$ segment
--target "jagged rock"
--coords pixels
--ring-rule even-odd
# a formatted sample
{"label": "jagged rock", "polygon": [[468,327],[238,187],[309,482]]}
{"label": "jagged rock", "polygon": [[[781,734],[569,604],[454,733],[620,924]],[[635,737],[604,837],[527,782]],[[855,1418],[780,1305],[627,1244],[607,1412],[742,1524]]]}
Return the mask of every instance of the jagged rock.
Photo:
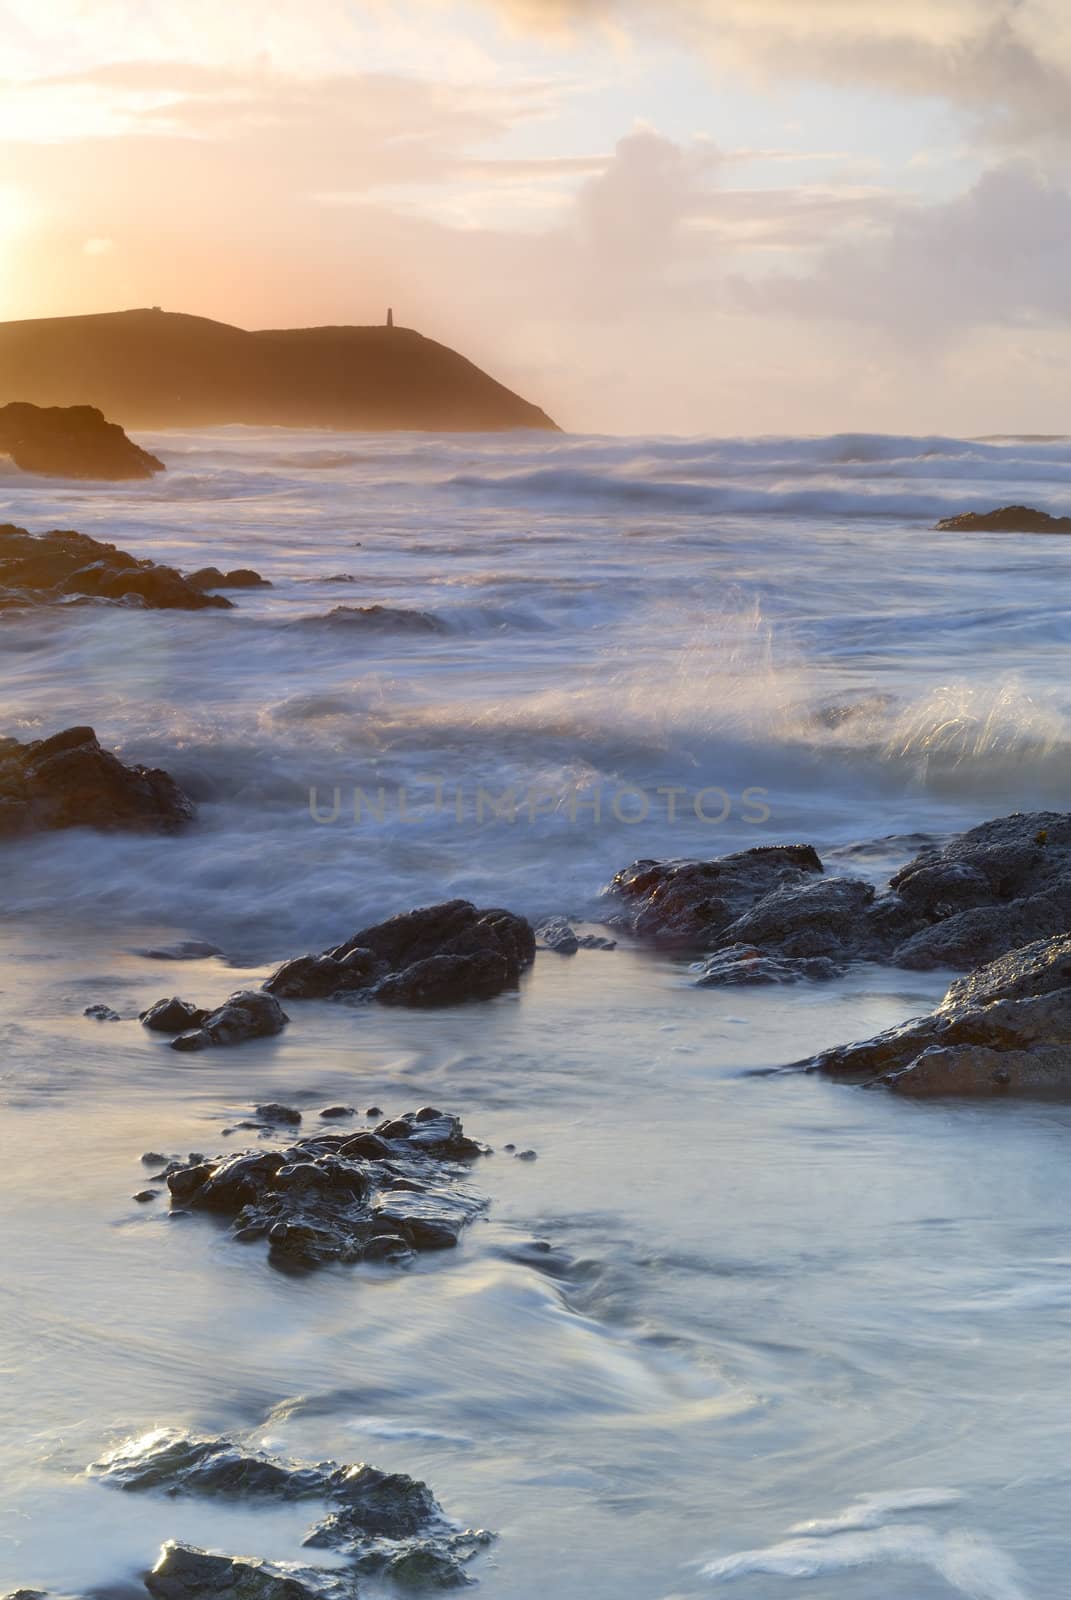
{"label": "jagged rock", "polygon": [[1071,516],[1054,517],[1047,513],[1023,506],[1011,505],[985,513],[966,513],[940,520],[936,525],[936,531],[971,532],[996,531],[1001,532],[1056,533],[1071,533]]}
{"label": "jagged rock", "polygon": [[272,587],[271,582],[252,569],[233,569],[225,573],[215,567],[205,567],[187,575],[186,581],[194,588],[203,591],[225,589],[249,589],[267,587]]}
{"label": "jagged rock", "polygon": [[563,955],[576,954],[580,947],[579,939],[575,931],[566,919],[561,917],[546,919],[536,930],[536,937],[542,947]]}
{"label": "jagged rock", "polygon": [[640,860],[615,875],[607,892],[624,905],[611,921],[624,925],[633,935],[669,946],[712,948],[726,928],[771,890],[802,885],[825,870],[813,846],[806,845],[759,847],[711,861],[668,861]]}
{"label": "jagged rock", "polygon": [[[170,1598],[230,1591],[225,1580],[253,1583],[256,1573],[276,1581],[291,1578],[309,1587],[301,1592],[322,1596],[325,1577],[348,1586],[341,1593],[356,1595],[355,1574],[377,1573],[415,1582],[421,1578],[444,1588],[468,1581],[463,1567],[491,1537],[477,1530],[459,1530],[449,1523],[427,1484],[401,1473],[386,1473],[367,1464],[291,1463],[223,1439],[199,1438],[170,1430],[162,1430],[93,1464],[89,1471],[111,1485],[129,1492],[161,1492],[171,1496],[219,1497],[288,1503],[316,1502],[329,1508],[304,1536],[305,1548],[335,1551],[348,1565],[327,1570],[215,1558],[209,1566],[192,1559],[205,1553],[169,1543],[161,1554],[165,1578],[173,1574],[191,1586],[184,1588],[149,1588]],[[300,1600],[296,1593],[249,1588],[252,1600]],[[227,1563],[252,1570],[228,1574]],[[210,1586],[201,1590],[192,1586],[197,1579]]]}
{"label": "jagged rock", "polygon": [[83,1015],[98,1021],[117,1022],[121,1020],[119,1013],[105,1004],[99,1003],[88,1006],[84,1010]]}
{"label": "jagged rock", "polygon": [[267,991],[285,998],[320,998],[364,991],[381,1003],[416,1006],[442,1006],[474,999],[490,998],[517,984],[521,973],[534,959],[535,937],[526,920],[500,908],[479,910],[468,901],[457,900],[402,914],[358,932],[348,941],[318,956],[307,955],[285,963],[264,983]]}
{"label": "jagged rock", "polygon": [[172,1034],[199,1027],[208,1015],[206,1011],[178,997],[172,997],[159,1000],[139,1015],[139,1019],[145,1027],[151,1030]]}
{"label": "jagged rock", "polygon": [[[1017,814],[981,824],[942,847],[925,849],[893,877],[882,895],[861,879],[814,877],[823,867],[811,846],[770,847],[706,862],[638,862],[614,879],[608,891],[625,904],[619,917],[633,933],[666,944],[723,954],[742,944],[770,963],[815,959],[839,963],[862,958],[920,970],[941,967],[969,969],[1033,940],[1071,931],[1071,813]],[[736,957],[695,968],[711,982],[748,981],[752,966]],[[821,967],[810,975],[829,976]]]}
{"label": "jagged rock", "polygon": [[106,830],[172,831],[191,821],[194,805],[164,770],[124,765],[116,756],[102,749],[91,727],[74,727],[45,739],[22,744],[12,739],[0,739],[0,836],[85,826]]}
{"label": "jagged rock", "polygon": [[836,962],[826,957],[782,957],[745,944],[734,944],[692,966],[697,986],[761,985],[793,983],[804,979],[826,981],[836,976],[840,969]]}
{"label": "jagged rock", "polygon": [[1037,941],[1005,955],[952,984],[936,1012],[883,1033],[870,1040],[827,1051],[800,1066],[873,1086],[880,1084],[902,1094],[918,1097],[944,1095],[1070,1094],[1071,1090],[1071,935]]}
{"label": "jagged rock", "polygon": [[43,407],[18,401],[0,407],[0,454],[8,454],[18,469],[33,473],[83,479],[115,480],[144,479],[164,470],[164,463],[132,442],[118,424],[108,422],[101,411],[90,405],[54,406]]}
{"label": "jagged rock", "polygon": [[189,1030],[178,1034],[171,1042],[171,1048],[185,1052],[193,1052],[212,1047],[236,1045],[253,1039],[272,1036],[280,1032],[290,1019],[272,995],[260,990],[242,990],[232,993],[220,1007],[202,1015],[203,1019]]}
{"label": "jagged rock", "polygon": [[341,1600],[358,1600],[356,1587],[329,1574],[256,1560],[209,1553],[199,1548],[168,1540],[162,1547],[156,1564],[144,1579],[150,1594],[162,1600],[211,1600],[215,1595],[224,1600],[329,1600],[329,1595]]}
{"label": "jagged rock", "polygon": [[304,1269],[332,1261],[403,1260],[416,1251],[456,1247],[462,1228],[483,1210],[485,1202],[461,1185],[462,1164],[485,1152],[485,1147],[465,1135],[460,1121],[429,1106],[402,1117],[383,1121],[375,1130],[309,1137],[282,1150],[243,1151],[212,1161],[199,1158],[169,1163],[164,1173],[174,1203],[184,1208],[214,1212],[232,1219],[235,1236],[243,1241],[266,1241],[273,1264]]}
{"label": "jagged rock", "polygon": [[229,609],[233,603],[221,595],[204,592],[195,587],[174,568],[138,559],[113,545],[70,530],[56,530],[36,535],[10,523],[0,525],[0,603],[31,605],[71,603],[72,599],[95,599],[136,605],[154,609]]}

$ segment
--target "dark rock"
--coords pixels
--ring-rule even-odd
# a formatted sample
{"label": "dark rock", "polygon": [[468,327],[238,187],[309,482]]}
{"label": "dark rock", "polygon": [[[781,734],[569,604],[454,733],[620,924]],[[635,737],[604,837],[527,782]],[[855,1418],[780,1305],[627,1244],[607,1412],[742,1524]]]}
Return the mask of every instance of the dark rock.
{"label": "dark rock", "polygon": [[[305,1548],[335,1551],[348,1565],[326,1570],[230,1561],[224,1557],[210,1559],[226,1564],[205,1569],[200,1561],[164,1562],[170,1551],[203,1554],[177,1545],[166,1545],[153,1576],[178,1574],[189,1587],[176,1589],[149,1586],[152,1593],[194,1597],[215,1592],[261,1600],[260,1588],[232,1590],[227,1583],[252,1583],[254,1574],[299,1580],[319,1597],[324,1579],[351,1584],[341,1592],[356,1597],[355,1573],[379,1573],[400,1577],[424,1573],[439,1587],[465,1582],[464,1564],[491,1539],[487,1533],[458,1529],[448,1522],[428,1485],[401,1473],[387,1473],[367,1464],[291,1463],[222,1439],[198,1438],[168,1430],[161,1431],[94,1464],[89,1471],[114,1487],[127,1491],[284,1503],[316,1502],[329,1508],[304,1537]],[[281,1590],[263,1590],[266,1600],[287,1600]],[[234,1565],[253,1569],[234,1578]]]}
{"label": "dark rock", "polygon": [[515,1159],[531,1162],[537,1159],[537,1152],[531,1149],[516,1152]]}
{"label": "dark rock", "polygon": [[982,514],[966,513],[940,520],[936,525],[936,531],[971,532],[984,532],[1071,533],[1071,516],[1054,517],[1044,512],[1023,506],[1011,505]]}
{"label": "dark rock", "polygon": [[0,408],[0,454],[8,454],[17,467],[27,472],[71,478],[109,480],[146,479],[164,470],[164,463],[132,442],[118,424],[108,422],[101,411],[88,405],[42,407],[24,402],[12,402]]}
{"label": "dark rock", "polygon": [[328,1595],[356,1598],[356,1586],[323,1586],[328,1573],[311,1574],[290,1566],[281,1566],[262,1561],[208,1553],[195,1547],[168,1540],[162,1547],[156,1564],[144,1579],[150,1594],[162,1600],[210,1600],[217,1595],[223,1600],[327,1600]]}
{"label": "dark rock", "polygon": [[132,1198],[139,1203],[149,1203],[157,1198],[159,1191],[153,1190],[144,1190],[135,1193]]}
{"label": "dark rock", "polygon": [[142,1025],[151,1030],[172,1034],[176,1034],[201,1025],[209,1013],[178,997],[160,999],[138,1015]]}
{"label": "dark rock", "polygon": [[349,1118],[356,1114],[354,1107],[343,1105],[332,1105],[322,1109],[319,1114],[322,1119],[329,1119],[333,1120]]}
{"label": "dark rock", "polygon": [[787,957],[769,954],[751,945],[733,944],[695,965],[696,985],[705,987],[739,985],[785,984],[805,980],[827,981],[837,975],[840,969],[836,962],[827,957]]}
{"label": "dark rock", "polygon": [[152,1166],[160,1166],[166,1162],[167,1157],[159,1152],[149,1151],[141,1155],[140,1160],[142,1164]]}
{"label": "dark rock", "polygon": [[260,1121],[276,1124],[295,1126],[299,1125],[303,1119],[300,1111],[280,1103],[273,1103],[258,1104],[255,1108],[255,1112]]}
{"label": "dark rock", "polygon": [[887,1031],[870,1040],[828,1051],[800,1065],[871,1086],[879,1083],[899,1093],[918,1097],[944,1095],[1071,1094],[1071,935],[1041,940],[1006,954],[952,985],[935,1013]]}
{"label": "dark rock", "polygon": [[[484,1208],[484,1202],[461,1185],[462,1164],[485,1152],[485,1148],[466,1136],[457,1118],[426,1108],[353,1135],[317,1134],[282,1150],[243,1151],[213,1161],[195,1160],[167,1168],[167,1182],[174,1201],[193,1210],[211,1211],[230,1218],[237,1238],[266,1240],[274,1264],[302,1269],[333,1261],[347,1262],[456,1246],[462,1228]],[[373,1241],[389,1235],[389,1248]]]}
{"label": "dark rock", "polygon": [[85,1008],[83,1014],[87,1017],[100,1021],[116,1022],[121,1020],[119,1013],[101,1002]]}
{"label": "dark rock", "polygon": [[361,607],[338,606],[323,615],[303,619],[297,626],[317,626],[334,629],[343,629],[375,634],[390,633],[439,634],[446,631],[445,623],[432,614],[416,610],[373,604]]}
{"label": "dark rock", "polygon": [[0,526],[0,598],[14,594],[17,603],[42,605],[70,603],[72,597],[105,602],[120,601],[153,609],[229,609],[232,603],[220,595],[206,593],[192,586],[176,569],[137,558],[111,545],[70,530],[55,530],[37,535],[8,523]]}
{"label": "dark rock", "polygon": [[617,941],[603,936],[589,933],[576,936],[579,949],[596,950],[609,952],[617,949],[618,945]]}
{"label": "dark rock", "polygon": [[516,985],[522,972],[534,959],[535,937],[526,920],[501,909],[479,910],[468,901],[458,900],[402,914],[357,932],[349,941],[318,956],[310,954],[285,963],[263,985],[268,992],[287,998],[322,998],[366,989],[375,1000],[394,1005],[439,1006],[492,997]]}
{"label": "dark rock", "polygon": [[563,955],[571,955],[576,953],[580,947],[578,938],[574,930],[566,919],[561,917],[556,917],[545,920],[536,930],[536,938],[544,948]]}
{"label": "dark rock", "polygon": [[22,744],[12,740],[0,740],[0,836],[84,826],[107,830],[171,832],[191,821],[194,804],[163,770],[124,765],[116,756],[102,749],[91,727],[73,727],[51,737]]}
{"label": "dark rock", "polygon": [[193,587],[201,591],[224,589],[249,589],[273,586],[270,581],[251,569],[233,569],[225,573],[215,567],[206,567],[187,575],[186,581]]}
{"label": "dark rock", "polygon": [[154,947],[136,952],[145,958],[159,960],[189,961],[209,958],[223,954],[220,948],[205,941],[195,940],[181,940],[170,946]]}
{"label": "dark rock", "polygon": [[253,1039],[277,1035],[290,1020],[273,996],[261,990],[243,990],[234,992],[219,1008],[203,1014],[203,1020],[189,1031],[181,1033],[171,1041],[171,1048],[185,1052],[195,1052],[209,1047],[236,1045]]}
{"label": "dark rock", "polygon": [[624,904],[614,919],[638,937],[677,947],[713,948],[728,927],[772,890],[804,886],[825,869],[813,847],[808,845],[758,847],[708,862],[639,860],[614,876],[607,892]]}

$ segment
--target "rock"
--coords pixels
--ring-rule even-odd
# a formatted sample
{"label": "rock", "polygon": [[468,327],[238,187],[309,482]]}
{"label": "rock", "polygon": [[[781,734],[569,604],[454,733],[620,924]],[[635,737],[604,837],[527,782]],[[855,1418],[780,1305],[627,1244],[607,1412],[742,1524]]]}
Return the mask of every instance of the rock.
{"label": "rock", "polygon": [[322,1109],[319,1114],[322,1119],[337,1120],[351,1117],[356,1114],[355,1107],[343,1105],[332,1105]]}
{"label": "rock", "polygon": [[168,1166],[166,1178],[174,1202],[195,1211],[211,1211],[231,1219],[235,1236],[244,1241],[265,1240],[273,1264],[303,1270],[331,1261],[353,1262],[368,1258],[404,1259],[414,1251],[455,1247],[463,1227],[484,1209],[485,1202],[460,1185],[463,1164],[484,1153],[486,1148],[465,1135],[459,1120],[430,1107],[355,1134],[317,1134],[281,1150],[242,1151],[210,1161],[195,1158]]}
{"label": "rock", "polygon": [[880,1084],[902,1094],[919,1097],[945,1095],[1071,1094],[1071,934],[1035,942],[1005,955],[952,984],[936,1012],[887,1031],[870,1040],[829,1051],[799,1065],[871,1086]]}
{"label": "rock", "polygon": [[135,952],[147,959],[183,961],[199,960],[221,955],[222,951],[219,947],[205,941],[195,940],[181,940],[169,946],[154,947]]}
{"label": "rock", "polygon": [[571,955],[576,953],[580,947],[578,938],[574,930],[565,918],[555,917],[545,920],[536,930],[536,937],[542,947],[563,955]]}
{"label": "rock", "polygon": [[215,567],[206,567],[187,575],[187,582],[193,587],[201,591],[224,589],[249,589],[273,586],[270,581],[251,569],[233,569],[225,573]]}
{"label": "rock", "polygon": [[173,1049],[190,1052],[217,1046],[228,1046],[278,1034],[290,1019],[273,997],[262,990],[241,990],[234,993],[217,1009],[206,1014],[202,1022],[190,1031],[180,1033],[170,1044]]}
{"label": "rock", "polygon": [[623,905],[613,919],[638,937],[671,946],[713,948],[723,931],[772,890],[803,885],[825,870],[813,846],[806,845],[758,847],[711,861],[668,861],[640,860],[615,875],[607,892]]}
{"label": "rock", "polygon": [[620,917],[633,933],[665,945],[700,948],[720,958],[695,967],[700,982],[783,981],[788,977],[829,977],[829,964],[864,959],[920,970],[941,967],[969,969],[1034,940],[1071,931],[1071,814],[1047,813],[1016,814],[982,824],[939,848],[927,847],[893,877],[881,895],[862,879],[813,876],[823,868],[812,847],[772,847],[707,862],[638,862],[614,879],[609,892],[625,902]]}
{"label": "rock", "polygon": [[159,1152],[151,1151],[147,1151],[141,1155],[140,1160],[142,1164],[150,1166],[160,1166],[167,1161],[167,1157]]}
{"label": "rock", "polygon": [[531,1149],[524,1149],[526,1150],[516,1152],[514,1158],[523,1161],[530,1162],[537,1159],[537,1152]]}
{"label": "rock", "polygon": [[0,407],[0,454],[8,454],[17,467],[27,472],[71,478],[109,480],[146,479],[165,469],[162,461],[133,443],[118,424],[108,422],[101,411],[90,405],[41,406],[16,401]]}
{"label": "rock", "polygon": [[610,952],[617,949],[618,945],[616,940],[610,939],[603,936],[589,933],[577,936],[578,945],[580,949],[597,950]]}
{"label": "rock", "polygon": [[114,546],[73,531],[55,530],[37,535],[9,523],[0,525],[0,599],[15,597],[15,604],[51,605],[70,603],[74,599],[133,604],[152,609],[228,609],[233,604],[222,595],[206,593],[192,586],[176,569],[147,560],[140,560]]}
{"label": "rock", "polygon": [[785,984],[805,980],[825,981],[835,977],[840,969],[836,962],[826,957],[782,957],[745,944],[734,944],[692,966],[697,986],[705,987],[739,985]]}
{"label": "rock", "polygon": [[446,631],[446,625],[433,614],[411,609],[373,604],[360,607],[337,606],[323,615],[302,619],[296,626],[317,626],[335,629],[346,629],[377,634],[386,633],[439,634]]}
{"label": "rock", "polygon": [[176,1034],[192,1028],[199,1028],[209,1013],[195,1005],[178,997],[172,997],[159,1000],[146,1010],[139,1014],[139,1019],[146,1028],[165,1033]]}
{"label": "rock", "polygon": [[135,1193],[132,1198],[139,1203],[148,1203],[155,1200],[158,1196],[159,1191],[151,1190],[144,1190]]}
{"label": "rock", "polygon": [[87,1006],[82,1015],[100,1021],[117,1022],[121,1020],[119,1013],[102,1003]]}
{"label": "rock", "polygon": [[156,1564],[143,1580],[149,1593],[163,1600],[209,1600],[216,1595],[228,1600],[325,1600],[329,1593],[356,1598],[356,1589],[345,1586],[329,1590],[320,1583],[328,1574],[298,1574],[300,1569],[256,1560],[208,1553],[195,1547],[168,1540],[162,1547]]}
{"label": "rock", "polygon": [[936,525],[936,531],[969,532],[986,532],[1071,533],[1071,516],[1054,517],[1044,512],[1023,506],[1011,505],[982,514],[966,513],[940,520]]}
{"label": "rock", "polygon": [[206,1558],[218,1565],[204,1567],[201,1552],[173,1544],[165,1546],[152,1578],[182,1578],[186,1588],[149,1587],[154,1594],[191,1598],[218,1592],[244,1600],[300,1600],[293,1591],[232,1589],[228,1584],[290,1579],[309,1586],[300,1592],[321,1595],[324,1580],[344,1583],[343,1594],[356,1596],[355,1574],[380,1573],[397,1577],[425,1575],[439,1587],[465,1583],[464,1565],[491,1539],[487,1533],[459,1529],[449,1523],[428,1485],[403,1473],[386,1473],[368,1464],[294,1463],[219,1438],[202,1438],[164,1429],[93,1464],[89,1473],[124,1491],[290,1504],[308,1502],[327,1509],[302,1540],[306,1549],[331,1550],[348,1564],[327,1569],[293,1567],[219,1557]]}
{"label": "rock", "polygon": [[295,1126],[300,1124],[302,1120],[302,1115],[300,1111],[282,1104],[273,1102],[255,1106],[255,1114],[261,1121],[269,1123]]}
{"label": "rock", "polygon": [[526,920],[500,908],[480,910],[467,901],[457,900],[403,914],[355,933],[349,941],[318,956],[307,955],[285,963],[263,985],[268,992],[286,998],[322,998],[365,990],[381,1003],[411,1006],[439,1006],[492,997],[517,985],[521,973],[534,959],[535,937]]}
{"label": "rock", "polygon": [[92,727],[72,727],[49,738],[21,744],[14,740],[0,740],[0,836],[85,826],[105,830],[170,832],[183,826],[193,818],[193,804],[169,775],[160,769],[124,765],[115,755],[102,749]]}

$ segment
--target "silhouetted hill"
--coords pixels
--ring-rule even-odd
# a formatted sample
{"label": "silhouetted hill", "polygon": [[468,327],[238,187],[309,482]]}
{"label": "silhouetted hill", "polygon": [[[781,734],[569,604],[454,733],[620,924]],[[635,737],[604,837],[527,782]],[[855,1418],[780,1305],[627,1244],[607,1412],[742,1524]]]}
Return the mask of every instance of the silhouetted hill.
{"label": "silhouetted hill", "polygon": [[0,403],[19,399],[42,405],[92,404],[128,426],[162,427],[237,423],[342,429],[474,431],[557,427],[543,411],[513,393],[451,349],[404,328],[345,326],[251,332],[205,318],[154,310],[134,311],[0,323]]}

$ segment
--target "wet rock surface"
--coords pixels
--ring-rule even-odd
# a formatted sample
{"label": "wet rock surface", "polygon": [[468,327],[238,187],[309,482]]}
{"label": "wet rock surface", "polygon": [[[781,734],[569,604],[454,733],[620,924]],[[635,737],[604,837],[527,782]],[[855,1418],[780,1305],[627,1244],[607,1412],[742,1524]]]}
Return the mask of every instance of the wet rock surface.
{"label": "wet rock surface", "polygon": [[320,1133],[276,1150],[247,1150],[211,1160],[198,1156],[169,1163],[158,1176],[166,1180],[175,1208],[208,1212],[230,1219],[235,1237],[244,1242],[265,1242],[273,1265],[302,1271],[330,1262],[404,1262],[416,1252],[454,1248],[464,1227],[485,1209],[485,1201],[462,1184],[467,1164],[487,1150],[464,1134],[460,1120],[428,1106],[400,1117],[384,1119],[376,1128],[338,1134]]}
{"label": "wet rock surface", "polygon": [[354,933],[350,940],[319,955],[307,955],[285,963],[265,982],[265,990],[284,999],[311,999],[363,994],[384,1004],[421,1007],[440,1006],[493,997],[517,985],[522,971],[533,962],[536,940],[528,921],[502,909],[479,909],[465,900],[456,900],[402,914]]}
{"label": "wet rock surface", "polygon": [[67,529],[35,534],[9,523],[0,526],[0,606],[8,608],[95,602],[110,602],[151,609],[230,609],[233,603],[221,595],[198,589],[175,568],[140,559],[109,544]]}
{"label": "wet rock surface", "polygon": [[168,832],[180,828],[193,818],[193,804],[166,771],[135,765],[128,766],[100,746],[92,727],[74,727],[45,739],[22,743],[12,739],[0,739],[0,837],[83,826],[112,831]]}
{"label": "wet rock surface", "polygon": [[622,909],[613,917],[635,935],[669,947],[709,952],[718,957],[695,967],[699,983],[782,981],[790,977],[830,977],[849,960],[879,961],[918,970],[946,967],[968,970],[1034,940],[1071,931],[1071,814],[1047,813],[1016,814],[981,824],[941,847],[926,848],[892,877],[883,893],[864,880],[823,875],[823,865],[812,846],[764,847],[708,862],[637,862],[614,878],[608,891]]}
{"label": "wet rock surface", "polygon": [[1018,505],[1011,505],[985,513],[966,513],[940,520],[936,525],[935,531],[968,532],[986,532],[1071,533],[1071,516],[1054,517],[1042,511]]}
{"label": "wet rock surface", "polygon": [[1071,1094],[1071,935],[1037,941],[1003,956],[952,984],[937,1011],[864,1041],[824,1052],[801,1066],[870,1086],[882,1085],[898,1093],[918,1097],[946,1095],[992,1096],[1013,1094],[1066,1096]]}
{"label": "wet rock surface", "polygon": [[278,1034],[290,1020],[276,999],[262,990],[242,990],[232,993],[222,1005],[213,1010],[206,1010],[177,997],[161,999],[141,1014],[142,1025],[150,1029],[175,1036],[171,1041],[172,1048],[186,1053],[219,1046],[228,1046]]}
{"label": "wet rock surface", "polygon": [[42,407],[18,400],[0,407],[0,454],[7,454],[21,471],[80,479],[115,480],[145,479],[165,470],[164,463],[132,442],[118,424],[107,421],[102,412],[93,406],[83,405]]}
{"label": "wet rock surface", "polygon": [[465,1566],[492,1538],[485,1531],[461,1530],[449,1522],[427,1484],[402,1473],[387,1473],[367,1464],[295,1463],[220,1438],[202,1438],[171,1430],[161,1430],[96,1462],[89,1471],[101,1481],[124,1491],[240,1500],[244,1503],[311,1503],[317,1518],[302,1541],[307,1549],[333,1552],[346,1564],[325,1569],[258,1562],[245,1557],[211,1556],[186,1544],[167,1543],[146,1582],[150,1592],[168,1598],[220,1593],[251,1600],[299,1600],[304,1594],[356,1596],[358,1576],[375,1574],[411,1588],[459,1586],[470,1581]]}

